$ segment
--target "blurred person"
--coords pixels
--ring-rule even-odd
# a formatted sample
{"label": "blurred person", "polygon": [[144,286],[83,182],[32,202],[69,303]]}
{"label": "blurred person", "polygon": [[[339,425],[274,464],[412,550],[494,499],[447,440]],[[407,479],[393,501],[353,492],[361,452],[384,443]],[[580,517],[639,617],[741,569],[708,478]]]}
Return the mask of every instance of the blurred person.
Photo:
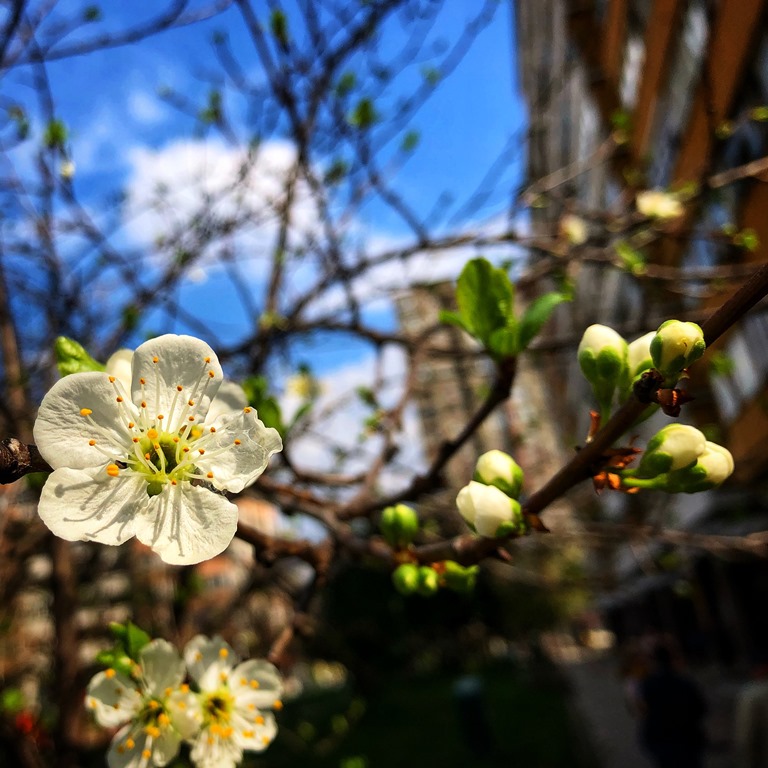
{"label": "blurred person", "polygon": [[707,711],[707,703],[699,687],[692,679],[675,669],[671,652],[668,647],[659,644],[653,652],[653,668],[640,685],[638,698],[641,721],[640,732],[641,744],[658,768],[702,768],[705,743],[703,721]]}

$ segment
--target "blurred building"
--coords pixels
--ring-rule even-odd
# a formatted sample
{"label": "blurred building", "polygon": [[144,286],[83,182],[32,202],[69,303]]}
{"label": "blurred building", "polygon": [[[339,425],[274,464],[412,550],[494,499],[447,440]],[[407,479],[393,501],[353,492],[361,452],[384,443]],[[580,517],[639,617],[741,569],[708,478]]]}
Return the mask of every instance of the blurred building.
{"label": "blurred building", "polygon": [[[553,386],[552,404],[559,404],[555,421],[565,441],[583,441],[588,422],[588,390],[578,373],[573,347],[584,328],[595,321],[613,326],[631,341],[670,317],[701,321],[732,292],[752,264],[768,260],[768,111],[768,1],[755,0],[522,0],[514,4],[520,76],[529,111],[528,172],[532,235],[543,243],[538,259],[549,259],[562,215],[574,212],[586,221],[593,237],[560,272],[575,285],[576,301],[560,309],[543,345],[554,351],[538,358],[542,379]],[[768,391],[768,318],[763,304],[723,338],[694,370],[690,388],[696,399],[682,415],[732,451],[737,469],[722,491],[681,498],[654,494],[607,498],[602,515],[614,521],[653,522],[715,534],[741,535],[766,528],[765,475],[768,468]],[[657,629],[674,632],[690,651],[725,661],[752,662],[768,644],[768,624],[762,618],[756,586],[768,583],[767,561],[733,554],[705,555],[700,550],[678,551],[673,556],[652,543],[640,542],[631,554],[625,545],[612,553],[616,587],[603,601],[605,612],[620,637]],[[632,217],[636,191],[655,188],[697,193],[682,219],[660,227],[647,247],[629,231],[627,242],[646,260],[639,277],[623,262],[605,217]]]}

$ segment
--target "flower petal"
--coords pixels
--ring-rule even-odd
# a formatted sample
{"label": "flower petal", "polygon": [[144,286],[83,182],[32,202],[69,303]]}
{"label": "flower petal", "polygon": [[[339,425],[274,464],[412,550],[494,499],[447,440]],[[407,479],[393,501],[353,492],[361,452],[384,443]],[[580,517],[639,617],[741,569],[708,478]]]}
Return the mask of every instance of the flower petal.
{"label": "flower petal", "polygon": [[41,519],[55,535],[68,541],[89,540],[111,545],[118,545],[131,538],[135,532],[135,524],[150,500],[146,490],[147,484],[141,477],[125,473],[113,478],[104,471],[90,472],[78,469],[61,468],[54,471],[49,477],[43,489],[38,508]]}
{"label": "flower petal", "polygon": [[43,398],[34,427],[34,436],[37,447],[48,463],[55,469],[66,466],[77,469],[93,468],[105,465],[108,461],[102,450],[106,451],[116,459],[125,457],[131,450],[131,435],[120,419],[120,409],[131,417],[136,413],[125,392],[125,402],[118,404],[116,398],[121,389],[116,390],[105,372],[84,372],[67,376],[57,382]]}
{"label": "flower petal", "polygon": [[257,479],[266,467],[272,454],[282,449],[282,441],[276,429],[266,427],[258,418],[255,409],[248,407],[236,414],[220,416],[214,425],[216,432],[207,436],[205,446],[206,454],[197,460],[197,466],[202,470],[213,474],[211,482],[216,488],[234,493],[238,493]]}
{"label": "flower petal", "polygon": [[173,728],[169,726],[160,727],[160,735],[153,739],[147,746],[151,752],[151,762],[156,766],[162,767],[168,763],[178,754],[181,737],[179,733]]}
{"label": "flower petal", "polygon": [[190,757],[197,768],[235,768],[242,759],[242,750],[237,744],[233,737],[223,738],[209,728],[202,731],[195,741],[191,751]]}
{"label": "flower petal", "polygon": [[237,507],[225,498],[205,487],[195,486],[185,481],[176,486],[167,484],[159,494],[148,499],[147,511],[135,520],[136,537],[143,543],[151,547],[167,564],[190,565],[210,559],[221,553],[229,544],[234,536],[237,525]]}
{"label": "flower petal", "polygon": [[[194,414],[202,421],[223,379],[222,371],[217,358],[210,346],[201,340],[190,336],[167,334],[151,340],[139,346],[134,352],[133,361],[132,396],[134,403],[147,402],[148,415],[152,418],[161,413],[167,418],[168,429],[173,429],[172,424],[177,415],[174,410],[180,411],[186,398],[196,402]],[[183,398],[179,398],[179,391],[186,393]]]}
{"label": "flower petal", "polygon": [[148,763],[144,753],[146,748],[147,736],[145,732],[134,723],[130,723],[116,733],[112,741],[107,756],[107,761],[109,768],[145,768]]}
{"label": "flower petal", "polygon": [[106,670],[95,675],[91,680],[87,688],[86,705],[93,713],[96,720],[101,726],[111,728],[116,727],[132,719],[140,710],[142,698],[134,682],[129,678],[113,670]]}
{"label": "flower petal", "polygon": [[247,710],[252,705],[259,709],[267,709],[272,708],[282,695],[283,687],[281,676],[275,666],[265,660],[253,659],[244,662],[236,667],[232,672],[229,682],[230,688],[235,698],[235,705],[239,711]]}
{"label": "flower petal", "polygon": [[241,411],[248,405],[248,401],[244,391],[241,386],[233,382],[224,380],[221,385],[216,396],[212,401],[206,417],[206,422],[213,423],[219,416],[227,414],[233,414]]}
{"label": "flower petal", "polygon": [[235,730],[234,735],[236,742],[241,749],[259,752],[265,750],[274,739],[277,733],[277,726],[274,716],[269,712],[256,714],[249,723],[242,723],[239,718],[234,724]]}
{"label": "flower petal", "polygon": [[198,696],[189,690],[189,686],[184,686],[171,692],[166,701],[167,710],[173,726],[181,735],[185,739],[191,739],[200,729],[203,722],[203,715]]}
{"label": "flower petal", "polygon": [[106,373],[116,377],[120,382],[127,392],[130,392],[132,379],[132,369],[133,351],[122,347],[110,356],[105,365]]}
{"label": "flower petal", "polygon": [[175,688],[181,684],[184,678],[185,670],[184,664],[176,648],[168,642],[162,639],[156,639],[147,644],[140,652],[139,659],[145,688],[152,697],[164,698],[166,689]]}
{"label": "flower petal", "polygon": [[203,691],[214,691],[220,686],[222,673],[228,675],[239,660],[232,648],[218,635],[211,638],[201,635],[197,635],[185,646],[184,657],[190,676]]}

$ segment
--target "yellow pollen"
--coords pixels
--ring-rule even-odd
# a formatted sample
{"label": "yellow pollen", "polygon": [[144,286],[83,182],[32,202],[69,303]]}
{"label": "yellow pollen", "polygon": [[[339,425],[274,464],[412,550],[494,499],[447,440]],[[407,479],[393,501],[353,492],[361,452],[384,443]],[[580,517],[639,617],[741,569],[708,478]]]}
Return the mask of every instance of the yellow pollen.
{"label": "yellow pollen", "polygon": [[183,710],[186,709],[187,704],[183,701],[176,702],[176,708]]}
{"label": "yellow pollen", "polygon": [[209,363],[211,362],[211,358],[210,357],[207,357],[203,359],[205,363]]}
{"label": "yellow pollen", "polygon": [[210,370],[212,371],[208,371],[208,374],[209,378],[214,378],[215,376],[215,375],[214,371]]}
{"label": "yellow pollen", "polygon": [[177,481],[175,479],[171,479],[171,481],[170,481],[172,486],[176,486],[177,485]]}
{"label": "yellow pollen", "polygon": [[183,452],[186,453],[190,451],[190,449],[188,446],[184,446],[182,449]]}
{"label": "yellow pollen", "polygon": [[117,396],[116,398],[116,402],[121,403],[123,402],[123,398],[121,396]]}
{"label": "yellow pollen", "polygon": [[111,679],[112,678],[116,675],[116,671],[114,669],[110,668],[105,671],[105,675],[106,677]]}
{"label": "yellow pollen", "polygon": [[256,680],[254,679],[250,681],[250,687],[254,689],[260,688],[259,687],[259,682]]}
{"label": "yellow pollen", "polygon": [[222,647],[219,651],[219,656],[222,658],[226,658],[229,654],[228,649]]}
{"label": "yellow pollen", "polygon": [[188,406],[193,407],[195,404],[195,402],[191,399],[189,400],[188,401]]}
{"label": "yellow pollen", "polygon": [[92,440],[94,439],[90,440],[89,441],[89,446],[93,446],[96,445],[96,440]]}
{"label": "yellow pollen", "polygon": [[148,460],[150,459],[151,455],[150,453],[145,453],[144,457]]}
{"label": "yellow pollen", "polygon": [[152,359],[152,362],[156,364],[159,362],[159,358],[156,356],[155,355]]}
{"label": "yellow pollen", "polygon": [[141,442],[139,441],[141,440],[137,437],[135,437],[131,440],[135,443]]}
{"label": "yellow pollen", "polygon": [[160,443],[158,442],[157,442],[153,444],[153,448],[157,451],[159,452],[161,449]]}
{"label": "yellow pollen", "polygon": [[273,708],[279,711],[283,708],[283,704],[281,700],[276,700],[273,704]]}
{"label": "yellow pollen", "polygon": [[265,736],[263,736],[262,739],[261,738],[263,744],[269,744],[270,740],[269,737]]}
{"label": "yellow pollen", "polygon": [[195,655],[195,660],[197,661],[201,661],[203,657],[202,658],[202,654],[198,651]]}
{"label": "yellow pollen", "polygon": [[255,724],[260,725],[264,725],[265,723],[265,719],[263,716],[259,715],[254,720]]}
{"label": "yellow pollen", "polygon": [[165,417],[161,414],[160,413],[157,417],[158,420],[161,420]]}
{"label": "yellow pollen", "polygon": [[256,705],[253,703],[249,703],[246,707],[250,710],[254,710],[256,709]]}
{"label": "yellow pollen", "polygon": [[176,388],[178,392],[184,391],[183,390],[183,386],[178,384]]}
{"label": "yellow pollen", "polygon": [[80,411],[80,415],[84,417],[88,416],[92,414],[92,410],[87,408],[82,408]]}
{"label": "yellow pollen", "polygon": [[226,681],[228,676],[226,672],[222,671],[220,674],[220,678],[222,681]]}
{"label": "yellow pollen", "polygon": [[246,407],[243,409],[246,414],[251,412],[252,409],[250,407]]}
{"label": "yellow pollen", "polygon": [[214,433],[216,432],[216,428],[214,427],[210,427],[210,433]]}
{"label": "yellow pollen", "polygon": [[120,472],[119,467],[115,464],[109,464],[106,469],[107,474],[112,477],[118,477]]}
{"label": "yellow pollen", "polygon": [[206,475],[206,476],[208,479],[212,479],[214,476],[212,472],[208,472]]}
{"label": "yellow pollen", "polygon": [[131,738],[127,738],[124,744],[126,748],[130,750],[134,748],[135,744],[134,740]]}
{"label": "yellow pollen", "polygon": [[191,415],[191,416],[188,417],[188,421],[193,422],[194,422],[195,418],[195,417]]}
{"label": "yellow pollen", "polygon": [[158,701],[152,700],[148,705],[150,709],[154,711],[154,710],[158,709],[160,705],[159,705]]}
{"label": "yellow pollen", "polygon": [[145,385],[146,384],[146,380],[144,378],[140,378],[140,383],[141,385]]}
{"label": "yellow pollen", "polygon": [[147,404],[146,401],[141,401],[140,405],[142,409],[143,408],[147,408]]}
{"label": "yellow pollen", "polygon": [[215,739],[211,736],[209,736],[208,739],[208,743],[209,745],[213,745],[215,743]]}
{"label": "yellow pollen", "polygon": [[135,423],[131,422],[128,423],[128,428],[132,428],[131,429],[135,427]]}
{"label": "yellow pollen", "polygon": [[89,698],[88,703],[88,707],[92,709],[96,709],[97,704],[96,700],[93,698]]}
{"label": "yellow pollen", "polygon": [[166,687],[164,691],[164,695],[165,697],[169,697],[173,691],[174,690],[170,687]]}
{"label": "yellow pollen", "polygon": [[161,713],[158,717],[158,723],[163,726],[166,726],[170,724],[170,717],[165,713]]}
{"label": "yellow pollen", "polygon": [[142,757],[147,760],[151,757],[152,753],[149,749],[144,749],[142,752]]}
{"label": "yellow pollen", "polygon": [[115,377],[113,376],[109,376],[108,379],[110,383],[114,383],[115,381]]}
{"label": "yellow pollen", "polygon": [[244,730],[242,733],[243,737],[248,738],[253,738],[255,734],[254,735],[254,731],[250,730]]}
{"label": "yellow pollen", "polygon": [[197,449],[199,450],[199,454],[202,455],[205,453],[205,449]]}
{"label": "yellow pollen", "polygon": [[243,677],[243,678],[240,679],[240,684],[244,686],[247,685],[247,679]]}
{"label": "yellow pollen", "polygon": [[[189,692],[189,685],[187,684],[182,684],[179,689],[181,692],[185,693]],[[199,661],[202,657],[202,656],[198,654],[200,657],[195,659]]]}
{"label": "yellow pollen", "polygon": [[172,440],[174,443],[178,443],[180,440],[180,438],[176,436],[177,437],[173,437]]}
{"label": "yellow pollen", "polygon": [[151,440],[155,440],[158,437],[159,433],[154,428],[150,428],[147,432],[147,438],[148,436]]}
{"label": "yellow pollen", "polygon": [[160,735],[160,729],[155,726],[148,725],[144,729],[145,733],[150,736],[157,739]]}
{"label": "yellow pollen", "polygon": [[239,439],[235,439],[234,442],[235,445],[239,445],[241,444],[241,440]]}

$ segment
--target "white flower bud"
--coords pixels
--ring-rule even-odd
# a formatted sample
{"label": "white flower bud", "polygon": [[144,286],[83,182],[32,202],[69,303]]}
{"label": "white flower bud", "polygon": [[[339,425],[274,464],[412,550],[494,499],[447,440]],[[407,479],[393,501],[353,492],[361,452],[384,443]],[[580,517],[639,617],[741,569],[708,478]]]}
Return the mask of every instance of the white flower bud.
{"label": "white flower bud", "polygon": [[705,449],[697,459],[694,465],[669,474],[666,490],[670,492],[678,492],[693,493],[710,489],[719,486],[731,475],[734,469],[734,463],[732,455],[725,447],[706,440]]}
{"label": "white flower bud", "polygon": [[74,177],[76,169],[75,163],[71,160],[66,160],[61,163],[59,170],[59,174],[62,179],[66,180],[70,180]]}
{"label": "white flower bud", "polygon": [[702,432],[689,425],[675,423],[664,427],[651,438],[638,468],[638,477],[654,477],[664,473],[681,469],[692,465],[705,450],[706,439]]}
{"label": "white flower bud", "polygon": [[668,220],[680,217],[684,212],[684,207],[680,201],[675,195],[658,190],[647,190],[637,194],[636,199],[636,206],[638,211],[644,216],[661,220]]}
{"label": "white flower bud", "polygon": [[627,363],[627,343],[615,330],[604,325],[595,324],[588,327],[584,333],[578,349],[578,359],[582,372],[590,383],[602,408],[607,409],[610,405],[615,387],[625,380]]}
{"label": "white flower bud", "polygon": [[487,485],[472,480],[470,483],[459,491],[456,501],[457,507],[463,518],[482,536],[494,537],[502,526],[509,523],[522,525],[522,517],[519,503],[515,500],[510,498],[495,486]]}
{"label": "white flower bud", "polygon": [[650,345],[650,349],[654,366],[666,377],[675,376],[702,356],[706,348],[702,328],[695,323],[672,320],[668,320],[659,327]]}
{"label": "white flower bud", "polygon": [[588,239],[588,226],[585,220],[573,214],[565,214],[560,220],[559,225],[559,229],[562,236],[572,245],[576,246],[584,244]]}
{"label": "white flower bud", "polygon": [[494,449],[483,454],[478,459],[474,476],[474,480],[484,484],[494,486],[513,498],[518,498],[520,493],[523,480],[523,472],[520,466],[507,454],[499,450]]}
{"label": "white flower bud", "polygon": [[650,350],[651,343],[657,332],[650,332],[628,344],[628,362],[629,376],[632,379],[645,371],[654,367]]}

